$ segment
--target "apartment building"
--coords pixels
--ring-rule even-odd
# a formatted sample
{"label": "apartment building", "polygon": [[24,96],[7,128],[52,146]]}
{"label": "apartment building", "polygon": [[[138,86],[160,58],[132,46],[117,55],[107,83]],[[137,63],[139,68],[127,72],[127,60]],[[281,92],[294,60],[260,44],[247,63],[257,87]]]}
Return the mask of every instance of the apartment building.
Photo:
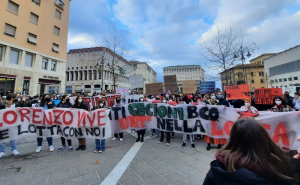
{"label": "apartment building", "polygon": [[198,91],[200,87],[200,81],[205,81],[205,72],[202,68],[201,65],[178,65],[176,66],[168,66],[163,68],[163,72],[164,76],[175,75],[176,75],[177,82],[179,91],[183,92],[182,91],[182,81],[189,80],[194,80],[199,81],[197,88]]}
{"label": "apartment building", "polygon": [[0,34],[0,95],[5,95],[10,92],[22,94],[28,94],[32,95],[37,94],[65,92],[65,73],[67,46],[68,30],[70,6],[71,0],[2,0],[0,3],[0,29],[3,34]]}
{"label": "apartment building", "polygon": [[[103,90],[110,91],[114,90],[120,87],[126,88],[130,88],[129,80],[129,76],[132,74],[133,70],[130,64],[127,60],[105,47],[93,47],[93,48],[71,49],[67,55],[66,76],[66,93],[86,93],[91,94],[95,92],[97,93]],[[114,74],[115,76],[115,89],[114,86]],[[111,62],[114,55],[114,63]]]}

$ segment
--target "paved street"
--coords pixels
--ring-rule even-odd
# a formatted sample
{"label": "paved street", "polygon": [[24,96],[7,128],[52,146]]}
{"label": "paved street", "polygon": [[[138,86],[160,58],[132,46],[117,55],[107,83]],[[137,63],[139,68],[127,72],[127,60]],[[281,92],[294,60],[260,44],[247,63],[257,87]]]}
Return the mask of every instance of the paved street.
{"label": "paved street", "polygon": [[[126,133],[123,142],[107,140],[107,148],[103,154],[93,153],[94,147],[94,139],[87,139],[87,151],[72,151],[74,152],[65,151],[59,152],[56,150],[52,153],[45,151],[48,149],[46,141],[43,142],[44,147],[42,153],[35,153],[36,145],[35,137],[26,138],[18,142],[18,149],[21,155],[17,156],[12,156],[8,145],[7,149],[6,156],[0,159],[0,182],[7,185],[14,184],[86,184],[100,184],[115,167],[135,143],[135,137],[130,134]],[[175,134],[175,138],[171,138],[171,145],[168,147],[165,142],[161,144],[157,144],[158,138],[156,137],[147,139],[141,147],[117,183],[122,185],[143,184],[202,184],[205,176],[209,168],[209,164],[213,159],[215,150],[205,151],[206,143],[202,140],[195,140],[196,148],[194,151],[187,142],[187,147],[181,148],[182,141],[180,134]],[[54,139],[55,150],[60,146],[60,139]],[[77,146],[77,141],[73,140],[74,146]],[[93,164],[98,160],[100,164]]]}

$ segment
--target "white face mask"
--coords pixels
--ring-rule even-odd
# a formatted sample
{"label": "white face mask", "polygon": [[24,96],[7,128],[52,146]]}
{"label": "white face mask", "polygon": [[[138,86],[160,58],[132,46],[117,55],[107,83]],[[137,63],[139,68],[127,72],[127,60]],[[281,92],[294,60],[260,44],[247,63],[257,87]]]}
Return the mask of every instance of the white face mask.
{"label": "white face mask", "polygon": [[281,105],[282,103],[282,101],[275,101],[275,102],[277,105]]}
{"label": "white face mask", "polygon": [[22,101],[26,101],[26,99],[22,99]]}
{"label": "white face mask", "polygon": [[102,108],[104,104],[102,103],[99,104]]}
{"label": "white face mask", "polygon": [[167,97],[169,97],[168,93],[166,96]]}
{"label": "white face mask", "polygon": [[145,99],[140,99],[141,102],[145,101],[143,100]]}
{"label": "white face mask", "polygon": [[167,100],[163,100],[163,103],[167,102],[165,101]]}
{"label": "white face mask", "polygon": [[213,99],[217,98],[215,96],[211,96],[211,99],[215,100]]}
{"label": "white face mask", "polygon": [[155,98],[152,99],[155,100]]}
{"label": "white face mask", "polygon": [[38,100],[39,103],[42,101]]}
{"label": "white face mask", "polygon": [[78,102],[81,103],[82,101],[82,99],[78,99]]}
{"label": "white face mask", "polygon": [[250,107],[250,103],[245,103],[246,108],[247,107]]}

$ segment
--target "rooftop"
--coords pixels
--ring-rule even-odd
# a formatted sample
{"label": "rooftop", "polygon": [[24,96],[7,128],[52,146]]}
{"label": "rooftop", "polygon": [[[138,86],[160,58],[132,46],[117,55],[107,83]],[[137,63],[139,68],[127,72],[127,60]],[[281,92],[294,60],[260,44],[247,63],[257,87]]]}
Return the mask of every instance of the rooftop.
{"label": "rooftop", "polygon": [[263,60],[268,60],[281,54],[289,51],[297,48],[300,47],[300,45],[297,45],[293,47],[288,49],[281,52],[279,52],[272,56],[265,59]]}
{"label": "rooftop", "polygon": [[250,60],[251,61],[255,60],[266,55],[272,55],[272,56],[278,53],[264,53]]}
{"label": "rooftop", "polygon": [[[239,64],[226,70],[227,71],[234,69],[242,69],[243,67],[248,68],[256,68],[260,67],[264,68],[264,65],[260,64],[243,64],[245,65],[241,64]],[[221,74],[225,72],[224,70],[223,72],[219,73]]]}
{"label": "rooftop", "polygon": [[191,68],[194,67],[192,68],[199,67],[201,68],[201,65],[179,65],[175,66],[167,66],[162,69],[166,69],[179,68]]}

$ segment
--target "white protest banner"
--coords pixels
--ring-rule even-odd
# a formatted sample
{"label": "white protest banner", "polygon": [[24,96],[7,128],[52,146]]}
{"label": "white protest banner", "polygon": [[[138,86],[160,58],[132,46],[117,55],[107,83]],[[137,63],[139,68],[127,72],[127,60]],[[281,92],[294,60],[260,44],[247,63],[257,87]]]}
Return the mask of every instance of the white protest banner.
{"label": "white protest banner", "polygon": [[34,109],[24,108],[17,109],[13,108],[0,110],[0,143],[3,142],[17,139],[22,136],[29,135],[27,134],[35,135],[38,137],[45,137],[62,136],[66,138],[86,138],[103,139],[111,137],[111,128],[110,121],[108,115],[110,110],[102,109],[98,109],[90,113],[84,110],[80,109],[71,110],[69,109],[54,109],[44,110],[41,108],[32,108]]}

